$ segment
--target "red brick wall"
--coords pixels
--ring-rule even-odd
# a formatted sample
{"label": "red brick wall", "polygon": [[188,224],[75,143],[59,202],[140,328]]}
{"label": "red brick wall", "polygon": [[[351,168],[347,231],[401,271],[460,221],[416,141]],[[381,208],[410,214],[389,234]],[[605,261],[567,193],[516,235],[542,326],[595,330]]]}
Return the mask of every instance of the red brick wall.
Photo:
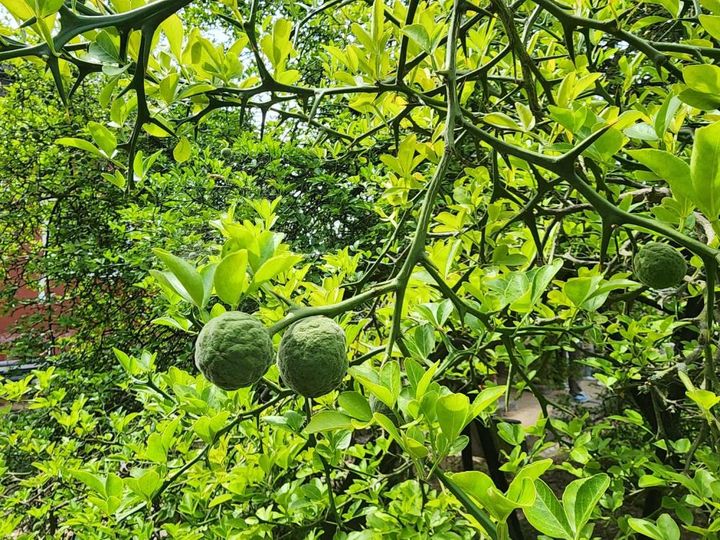
{"label": "red brick wall", "polygon": [[[24,306],[14,309],[6,314],[6,307],[0,303],[0,362],[5,358],[6,348],[15,336],[15,325],[23,318],[36,312],[37,307],[32,305]],[[15,297],[19,300],[28,300],[37,299],[38,292],[27,287],[22,287],[16,292]],[[12,281],[18,278],[19,271],[16,271],[14,275],[9,276]],[[0,287],[5,287],[4,283],[0,281]]]}
{"label": "red brick wall", "polygon": [[[19,261],[9,272],[7,281],[14,287],[20,286],[15,294],[15,298],[21,302],[27,302],[28,305],[24,305],[8,310],[0,301],[0,361],[5,360],[11,341],[18,336],[17,326],[22,319],[31,315],[45,312],[49,309],[55,312],[62,308],[58,305],[48,305],[46,298],[41,300],[38,290],[38,283],[23,284],[23,263]],[[54,286],[51,290],[51,295],[55,297],[62,297],[64,287]],[[6,285],[0,280],[0,289]]]}

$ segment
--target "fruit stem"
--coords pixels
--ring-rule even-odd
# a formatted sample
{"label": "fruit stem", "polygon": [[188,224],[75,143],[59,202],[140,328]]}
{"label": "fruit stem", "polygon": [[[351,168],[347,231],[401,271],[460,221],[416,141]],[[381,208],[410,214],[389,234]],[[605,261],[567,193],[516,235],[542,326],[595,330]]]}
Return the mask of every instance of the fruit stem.
{"label": "fruit stem", "polygon": [[328,509],[328,514],[332,515],[335,524],[338,525],[340,524],[340,520],[337,508],[335,502],[331,478],[331,472],[330,467],[327,461],[323,456],[318,453],[318,457],[322,464],[324,469],[327,487],[329,508]]}
{"label": "fruit stem", "polygon": [[328,317],[334,317],[352,309],[376,297],[391,291],[397,289],[398,285],[396,280],[391,280],[380,284],[362,293],[337,303],[323,306],[309,307],[300,308],[291,312],[287,316],[270,327],[267,331],[272,335],[282,330],[297,321],[304,318],[320,315]]}

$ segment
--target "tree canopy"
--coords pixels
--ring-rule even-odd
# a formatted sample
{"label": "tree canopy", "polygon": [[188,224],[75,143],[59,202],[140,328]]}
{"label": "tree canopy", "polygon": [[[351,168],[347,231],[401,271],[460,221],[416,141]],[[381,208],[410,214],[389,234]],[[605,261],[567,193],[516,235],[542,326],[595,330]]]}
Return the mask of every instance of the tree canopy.
{"label": "tree canopy", "polygon": [[[716,300],[720,223],[720,6],[717,0],[561,3],[555,0],[368,0],[209,2],[186,0],[0,0],[8,15],[0,30],[0,59],[10,80],[3,101],[3,228],[4,270],[35,242],[38,227],[53,231],[21,275],[75,285],[68,327],[83,330],[67,338],[65,367],[51,354],[46,368],[0,386],[0,398],[30,407],[0,415],[5,524],[0,533],[151,538],[161,530],[175,538],[533,538],[648,538],[678,540],[682,531],[714,539],[720,498]],[[255,314],[278,344],[293,323],[315,315],[336,319],[347,337],[349,374],[339,388],[315,400],[288,391],[275,366],[253,387],[225,392],[206,381],[189,360],[195,336],[209,321],[232,309]],[[559,402],[545,388],[567,376],[569,356],[591,368],[603,388],[602,407],[585,408]],[[532,427],[509,422],[499,412],[524,391],[533,394],[543,413]],[[656,262],[636,255],[654,241],[665,244]],[[483,472],[472,465],[479,445],[485,454]],[[81,389],[66,388],[71,381],[95,381]],[[52,417],[34,424],[33,411]]]}

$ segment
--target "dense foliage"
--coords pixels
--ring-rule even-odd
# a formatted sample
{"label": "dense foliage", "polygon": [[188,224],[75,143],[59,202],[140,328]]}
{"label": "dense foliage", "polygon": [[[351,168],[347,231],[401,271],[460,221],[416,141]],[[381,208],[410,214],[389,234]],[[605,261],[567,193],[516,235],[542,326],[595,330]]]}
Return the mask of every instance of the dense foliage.
{"label": "dense foliage", "polygon": [[[46,357],[48,365],[19,380],[1,383],[0,536],[64,538],[446,538],[645,538],[679,540],[682,534],[715,539],[720,531],[720,488],[716,308],[720,205],[720,21],[718,1],[578,2],[571,5],[549,0],[337,1],[323,3],[160,0],[0,0],[9,15],[0,42],[7,82],[2,107],[0,216],[6,307],[17,306],[16,287],[37,281],[47,287],[42,315],[53,322],[49,336],[32,316],[12,353]],[[296,322],[331,317],[344,333],[349,371],[338,389],[330,369],[300,375],[303,385],[283,380],[276,364],[254,385],[227,392],[209,382],[190,361],[194,340],[204,326],[227,311],[251,312],[265,325],[277,348]],[[569,357],[590,367],[603,387],[602,407],[580,408],[551,399],[542,386],[567,376]],[[525,392],[535,395],[543,413],[531,427],[505,421],[497,409]]]}

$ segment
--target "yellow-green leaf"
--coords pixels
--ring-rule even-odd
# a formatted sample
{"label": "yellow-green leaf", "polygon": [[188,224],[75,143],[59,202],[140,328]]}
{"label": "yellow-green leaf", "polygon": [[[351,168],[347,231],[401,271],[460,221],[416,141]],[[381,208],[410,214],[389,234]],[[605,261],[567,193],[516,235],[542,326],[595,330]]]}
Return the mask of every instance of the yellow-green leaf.
{"label": "yellow-green leaf", "polygon": [[173,156],[175,160],[179,163],[185,162],[190,157],[192,149],[191,144],[186,137],[182,137],[178,143],[175,147],[173,151]]}
{"label": "yellow-green leaf", "polygon": [[245,249],[228,254],[217,266],[214,276],[214,284],[216,293],[223,301],[232,306],[236,306],[239,302],[241,296],[246,290],[248,285],[246,272],[248,259],[248,253]]}

